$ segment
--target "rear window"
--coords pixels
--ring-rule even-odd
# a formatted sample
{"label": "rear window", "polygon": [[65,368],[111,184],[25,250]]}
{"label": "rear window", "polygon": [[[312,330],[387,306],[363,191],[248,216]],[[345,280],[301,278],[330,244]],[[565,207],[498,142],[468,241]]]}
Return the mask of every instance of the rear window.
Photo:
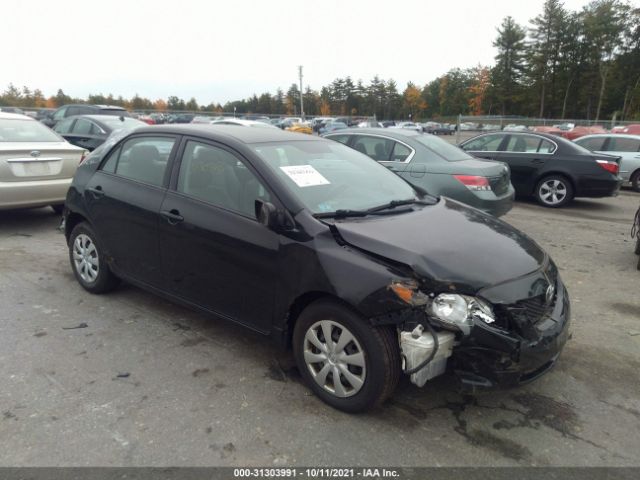
{"label": "rear window", "polygon": [[433,135],[417,135],[419,136],[411,137],[445,160],[452,162],[473,159],[471,156],[461,149]]}
{"label": "rear window", "polygon": [[129,117],[131,116],[128,111],[119,109],[100,109],[99,113],[103,115],[113,115],[118,116]]}
{"label": "rear window", "polygon": [[119,117],[113,116],[113,118],[101,119],[101,122],[105,124],[113,130],[125,129],[129,129],[134,128],[140,126],[146,126],[147,124],[141,121],[128,117],[124,117],[122,121]]}
{"label": "rear window", "polygon": [[36,120],[8,119],[0,119],[0,142],[57,142],[64,141],[57,134]]}

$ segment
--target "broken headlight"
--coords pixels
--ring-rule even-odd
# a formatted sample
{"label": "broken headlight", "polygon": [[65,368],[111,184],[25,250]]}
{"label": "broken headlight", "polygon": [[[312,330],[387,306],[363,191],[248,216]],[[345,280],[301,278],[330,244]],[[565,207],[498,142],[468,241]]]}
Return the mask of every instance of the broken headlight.
{"label": "broken headlight", "polygon": [[474,323],[475,318],[487,324],[495,323],[495,319],[493,311],[490,305],[486,302],[478,298],[464,295],[444,293],[437,295],[427,307],[427,312],[445,325],[455,327],[465,335],[469,334],[470,330]]}

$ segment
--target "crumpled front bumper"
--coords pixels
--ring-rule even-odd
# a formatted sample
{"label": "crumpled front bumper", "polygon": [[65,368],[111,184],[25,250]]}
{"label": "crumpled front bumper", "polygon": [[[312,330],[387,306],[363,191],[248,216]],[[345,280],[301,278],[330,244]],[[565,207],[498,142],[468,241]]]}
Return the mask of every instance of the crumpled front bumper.
{"label": "crumpled front bumper", "polygon": [[493,327],[480,321],[475,324],[471,334],[467,337],[455,348],[451,359],[454,372],[459,380],[461,390],[466,393],[472,393],[478,390],[518,386],[534,380],[548,371],[555,365],[564,346],[569,337],[570,305],[568,294],[561,280],[557,276],[555,302],[548,313],[532,324],[524,334]]}

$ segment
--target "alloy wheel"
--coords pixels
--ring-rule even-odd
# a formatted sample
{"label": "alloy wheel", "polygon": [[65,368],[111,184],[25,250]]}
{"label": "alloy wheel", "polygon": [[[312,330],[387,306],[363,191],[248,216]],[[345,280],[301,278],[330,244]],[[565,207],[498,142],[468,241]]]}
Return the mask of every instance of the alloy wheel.
{"label": "alloy wheel", "polygon": [[366,377],[366,367],[364,351],[356,338],[349,330],[339,323],[329,320],[322,320],[313,324],[305,333],[303,350],[304,360],[311,375],[318,385],[333,395],[343,398],[355,395],[364,385]]}
{"label": "alloy wheel", "polygon": [[542,183],[539,188],[539,198],[545,203],[549,205],[558,205],[567,197],[567,187],[563,182],[557,179],[551,179]]}
{"label": "alloy wheel", "polygon": [[99,271],[99,263],[98,252],[95,244],[91,238],[85,234],[79,234],[75,239],[73,246],[73,259],[75,268],[82,280],[88,283],[92,283],[96,281]]}

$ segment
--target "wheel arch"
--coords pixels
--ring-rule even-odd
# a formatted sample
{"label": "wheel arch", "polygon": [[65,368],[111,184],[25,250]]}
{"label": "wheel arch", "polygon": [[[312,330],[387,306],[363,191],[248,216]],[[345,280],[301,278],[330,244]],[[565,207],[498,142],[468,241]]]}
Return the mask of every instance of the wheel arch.
{"label": "wheel arch", "polygon": [[70,212],[67,216],[65,220],[64,231],[67,242],[68,242],[72,231],[79,223],[86,222],[90,224],[89,220],[81,214],[76,212]]}
{"label": "wheel arch", "polygon": [[359,315],[363,315],[360,311],[352,305],[346,302],[342,298],[330,293],[322,291],[310,291],[302,294],[295,298],[288,308],[285,319],[283,323],[282,334],[282,338],[281,342],[283,347],[287,349],[291,348],[293,333],[296,323],[301,313],[311,304],[319,300],[324,299],[333,301],[349,309]]}

